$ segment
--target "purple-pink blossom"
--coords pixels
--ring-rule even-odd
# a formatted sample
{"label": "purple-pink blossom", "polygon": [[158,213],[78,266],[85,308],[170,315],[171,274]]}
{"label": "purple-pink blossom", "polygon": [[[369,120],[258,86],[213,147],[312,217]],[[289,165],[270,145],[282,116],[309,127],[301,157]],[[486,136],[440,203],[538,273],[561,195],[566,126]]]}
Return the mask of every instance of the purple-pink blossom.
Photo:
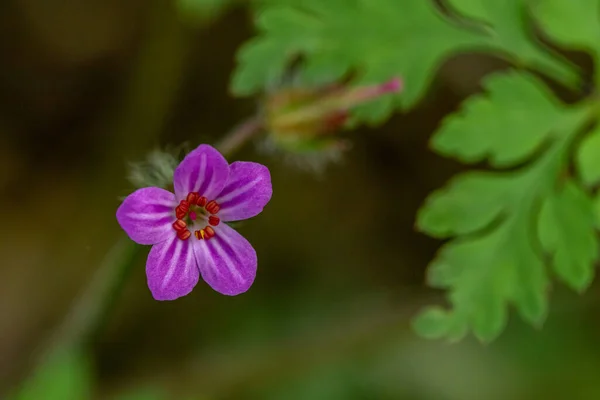
{"label": "purple-pink blossom", "polygon": [[217,150],[208,145],[201,145],[188,154],[175,170],[173,180],[175,194],[157,187],[142,188],[132,193],[123,201],[116,214],[118,222],[132,240],[143,245],[152,245],[147,261],[146,268],[148,284],[154,298],[158,300],[174,300],[191,292],[201,276],[214,290],[226,295],[236,295],[247,291],[254,281],[257,268],[257,255],[251,243],[224,222],[244,220],[258,215],[273,196],[269,169],[263,165],[252,162],[234,162],[230,165]]}

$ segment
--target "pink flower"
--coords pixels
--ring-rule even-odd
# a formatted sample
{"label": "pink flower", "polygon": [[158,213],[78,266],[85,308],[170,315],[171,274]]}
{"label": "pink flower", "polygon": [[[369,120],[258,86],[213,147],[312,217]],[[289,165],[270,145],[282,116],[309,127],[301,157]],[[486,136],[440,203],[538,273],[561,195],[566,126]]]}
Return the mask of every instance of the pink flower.
{"label": "pink flower", "polygon": [[236,295],[247,291],[254,281],[257,268],[257,256],[255,250],[247,240],[224,222],[242,220],[258,215],[273,195],[269,169],[261,164],[250,162],[235,162],[230,165],[216,149],[207,145],[202,145],[188,154],[175,170],[173,179],[175,194],[157,187],[142,188],[132,193],[123,201],[116,214],[118,222],[132,240],[142,245],[153,245],[148,256],[146,267],[148,286],[156,300],[174,300],[191,292],[201,276],[214,290],[226,295]]}

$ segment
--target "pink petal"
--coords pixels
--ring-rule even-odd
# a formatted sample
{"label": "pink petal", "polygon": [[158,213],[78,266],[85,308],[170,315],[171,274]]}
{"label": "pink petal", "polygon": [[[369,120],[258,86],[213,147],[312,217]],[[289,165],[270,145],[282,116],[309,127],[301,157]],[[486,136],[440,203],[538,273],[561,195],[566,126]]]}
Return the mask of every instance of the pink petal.
{"label": "pink petal", "polygon": [[140,244],[146,245],[159,243],[174,235],[174,231],[171,225],[176,219],[174,212],[177,203],[173,194],[160,188],[153,187],[139,189],[128,196],[117,210],[116,217],[122,228],[132,240]]}
{"label": "pink petal", "polygon": [[236,295],[247,291],[254,281],[257,268],[257,254],[249,242],[237,232],[226,224],[221,224],[215,228],[216,235],[208,240],[198,240],[194,242],[194,250],[200,272],[204,280],[216,291],[226,295]]}
{"label": "pink petal", "polygon": [[199,273],[190,240],[183,241],[174,236],[170,239],[153,246],[148,256],[146,267],[148,286],[156,300],[173,300],[186,295],[190,293],[197,283],[199,279]]}
{"label": "pink petal", "polygon": [[218,216],[224,221],[234,221],[241,220],[253,217],[259,214],[272,197],[272,188],[270,172],[266,166],[257,163],[249,162],[235,162],[230,165],[229,178],[227,184],[216,200],[219,204],[221,208]]}
{"label": "pink petal", "polygon": [[215,198],[223,189],[227,181],[229,173],[229,166],[227,161],[217,150],[210,146],[203,144],[188,154],[175,170],[174,175],[174,187],[176,196],[178,200],[185,199],[189,192],[198,192],[201,196],[205,196],[210,200]]}

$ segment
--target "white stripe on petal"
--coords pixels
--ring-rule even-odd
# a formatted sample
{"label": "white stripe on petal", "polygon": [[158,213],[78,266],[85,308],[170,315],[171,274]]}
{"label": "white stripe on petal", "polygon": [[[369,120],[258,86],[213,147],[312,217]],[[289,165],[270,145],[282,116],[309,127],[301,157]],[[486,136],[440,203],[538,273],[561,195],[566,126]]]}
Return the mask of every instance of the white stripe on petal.
{"label": "white stripe on petal", "polygon": [[180,280],[184,278],[185,276],[189,276],[192,270],[192,268],[198,268],[195,259],[194,253],[192,247],[191,249],[191,244],[188,244],[185,250],[186,250],[186,265],[185,274],[181,274]]}
{"label": "white stripe on petal", "polygon": [[173,212],[164,212],[162,213],[128,213],[127,216],[129,218],[140,221],[149,221],[158,220],[171,217],[175,217],[174,216]]}
{"label": "white stripe on petal", "polygon": [[174,209],[177,204],[176,202],[170,201],[166,202],[156,201],[153,203],[159,206],[162,206]]}
{"label": "white stripe on petal", "polygon": [[171,233],[172,231],[173,235],[175,234],[174,230],[169,226],[160,226],[158,227],[154,227],[148,230],[148,233],[153,234],[161,234],[168,235],[170,231]]}
{"label": "white stripe on petal", "polygon": [[209,248],[208,249],[208,244],[206,240],[201,240],[198,244],[202,250],[202,255],[208,259],[204,260],[203,261],[203,265],[208,265],[209,268],[212,272],[215,277],[220,277],[222,276],[221,272],[217,269],[213,259],[212,258],[211,252]]}
{"label": "white stripe on petal", "polygon": [[193,258],[193,253],[189,241],[183,241],[174,236],[167,241],[153,246],[149,254],[146,269],[146,273],[148,281],[148,285],[155,299],[160,300],[173,300],[189,293],[197,283],[199,276],[199,270],[195,268],[196,264]]}
{"label": "white stripe on petal", "polygon": [[201,145],[188,154],[174,171],[174,183],[177,199],[184,199],[191,192],[196,192],[208,198],[213,199],[221,192],[227,181],[229,173],[229,165],[227,161],[217,150],[210,146],[206,145]]}
{"label": "white stripe on petal", "polygon": [[[174,273],[177,266],[177,261],[179,258],[183,249],[183,241],[176,238],[175,240],[176,242],[175,246],[176,246],[173,256],[170,261],[169,269],[165,275],[162,286],[164,289],[168,285]],[[167,246],[167,251],[163,252],[161,256],[161,262],[164,262],[164,258],[170,247],[171,246]]]}
{"label": "white stripe on petal", "polygon": [[237,189],[232,191],[226,195],[218,198],[220,203],[225,203],[233,199],[239,195],[242,194],[247,191],[259,182],[259,181],[263,178],[260,177],[256,178],[252,181]]}
{"label": "white stripe on petal", "polygon": [[146,245],[159,243],[169,238],[170,226],[175,219],[174,209],[172,206],[176,197],[171,193],[162,189],[153,187],[145,188],[139,189],[128,196],[117,210],[116,216],[119,223],[132,240],[136,241],[137,243]]}
{"label": "white stripe on petal", "polygon": [[[232,275],[235,280],[242,283],[246,281],[241,275],[239,271],[236,267],[238,264],[239,260],[237,261],[228,254],[221,246],[216,240],[213,247],[220,256],[225,263],[227,267],[227,269]],[[236,253],[236,248],[232,246],[222,237],[220,238],[226,243],[227,243],[234,253]]]}
{"label": "white stripe on petal", "polygon": [[[199,168],[198,175],[195,182],[192,185],[193,189],[191,190],[194,192],[198,192],[204,179],[204,176],[206,172],[207,162],[207,157],[205,153],[202,153],[200,159],[200,164]],[[200,193],[201,197],[203,194]]]}
{"label": "white stripe on petal", "polygon": [[220,293],[228,295],[236,295],[247,291],[252,284],[256,275],[257,260],[256,253],[249,242],[229,226],[224,224],[217,227],[215,237],[207,240],[195,241],[193,246],[200,272],[205,281],[214,289]]}

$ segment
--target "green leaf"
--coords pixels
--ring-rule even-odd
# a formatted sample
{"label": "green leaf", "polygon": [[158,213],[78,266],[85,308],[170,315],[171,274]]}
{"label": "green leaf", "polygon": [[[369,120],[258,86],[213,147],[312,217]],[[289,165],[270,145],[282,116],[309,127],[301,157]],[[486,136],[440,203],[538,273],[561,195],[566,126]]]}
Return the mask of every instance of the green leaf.
{"label": "green leaf", "polygon": [[600,49],[600,0],[538,0],[533,3],[532,10],[532,14],[541,26],[543,30],[551,39],[557,43],[570,48],[574,48],[596,52]]}
{"label": "green leaf", "polygon": [[521,0],[508,0],[501,2],[477,0],[453,0],[452,4],[460,11],[485,23],[477,29],[454,22],[438,9],[431,0],[406,0],[399,4],[397,0],[296,0],[276,1],[262,0],[257,22],[258,35],[243,46],[238,53],[238,65],[232,78],[231,87],[234,94],[243,96],[255,94],[281,83],[292,60],[302,58],[295,79],[303,85],[318,85],[338,80],[350,72],[354,73],[353,83],[374,83],[386,81],[394,76],[402,77],[406,86],[401,94],[376,101],[357,110],[359,119],[375,122],[385,119],[397,108],[411,108],[422,98],[438,67],[450,57],[458,53],[470,51],[488,51],[522,65],[535,68],[562,82],[573,84],[579,83],[579,78],[572,66],[540,45],[533,37],[523,15],[524,7]]}
{"label": "green leaf", "polygon": [[507,304],[513,303],[526,321],[538,325],[545,319],[547,306],[545,296],[547,281],[542,262],[529,242],[528,224],[524,216],[512,216],[491,233],[470,239],[454,240],[443,248],[429,269],[429,282],[432,286],[451,289],[450,298],[454,308],[448,314],[448,319],[443,326],[452,325],[459,326],[464,333],[469,327],[481,341],[491,341],[503,330],[507,320]]}
{"label": "green leaf", "polygon": [[[233,77],[232,88],[235,94],[244,95],[256,93],[282,76],[291,58],[302,54],[306,61],[300,74],[305,84],[316,84],[336,80],[351,69],[359,72],[359,82],[378,83],[399,75],[405,80],[405,90],[401,97],[406,105],[412,105],[421,97],[439,64],[445,59],[467,45],[474,46],[483,42],[483,37],[446,23],[430,1],[408,0],[399,6],[396,0],[376,0],[366,1],[354,0],[336,1],[306,0],[302,1],[287,1],[285,6],[278,2],[266,3],[257,21],[259,36],[243,47],[238,55],[239,65]],[[389,115],[393,99],[380,100],[373,108],[373,113],[385,109]]]}
{"label": "green leaf", "polygon": [[442,154],[455,156],[465,162],[477,162],[489,158],[491,164],[500,167],[509,166],[523,161],[542,145],[544,141],[554,133],[553,128],[564,117],[563,108],[540,80],[529,74],[513,72],[507,74],[493,75],[484,81],[484,87],[488,94],[473,96],[464,103],[461,112],[450,115],[432,140],[433,148]]}
{"label": "green leaf", "polygon": [[72,400],[80,400],[91,399],[92,385],[92,376],[90,364],[88,360],[80,351],[73,349],[60,349],[51,354],[34,372],[33,375],[26,380],[23,385],[13,396],[9,396],[9,400],[32,400],[49,399]]}
{"label": "green leaf", "polygon": [[[533,29],[529,24],[529,19],[525,15],[526,0],[504,0],[500,1],[486,0],[447,0],[451,5],[463,15],[485,23],[481,28],[489,31],[490,26],[494,31],[489,33],[494,37],[489,41],[495,49],[511,55],[510,60],[519,65],[525,65],[538,70],[557,80],[569,85],[577,84],[579,78],[574,70],[559,56],[543,46],[532,33]],[[570,1],[557,0],[556,1],[566,3]]]}
{"label": "green leaf", "polygon": [[446,189],[437,191],[430,195],[425,205],[419,212],[417,219],[417,227],[432,236],[441,238],[472,233],[489,225],[506,208],[505,199],[503,195],[507,182],[491,173],[483,172],[472,172],[460,175],[451,181]]}
{"label": "green leaf", "polygon": [[[566,255],[564,250],[570,243],[558,243],[553,236],[544,237],[545,248],[555,253],[556,270],[579,288],[583,286],[581,272],[567,271],[566,262],[576,270],[590,258],[589,227],[593,218],[591,207],[583,207],[580,197],[567,193],[551,203],[550,212],[545,205],[544,216],[539,216],[539,204],[555,195],[557,181],[567,167],[568,155],[572,142],[593,111],[590,105],[570,107],[560,104],[530,75],[509,72],[492,76],[486,83],[488,98],[480,96],[468,101],[461,114],[450,117],[433,139],[436,150],[473,162],[489,157],[494,165],[506,166],[529,160],[525,166],[511,171],[495,172],[471,172],[457,176],[446,188],[432,194],[419,212],[417,226],[424,232],[437,237],[452,237],[429,267],[428,281],[431,286],[447,290],[451,309],[445,312],[435,309],[418,318],[414,328],[426,337],[442,336],[457,340],[470,331],[481,341],[489,341],[500,335],[506,324],[508,306],[513,305],[524,320],[539,327],[547,315],[547,290],[549,282],[542,252],[534,239],[536,233],[531,223],[541,217],[545,225],[556,224],[575,240],[586,237],[582,255]],[[583,234],[575,230],[585,226],[584,217],[587,221],[588,231]],[[529,113],[521,113],[525,103]],[[552,232],[545,226],[544,235]],[[491,125],[487,118],[494,118]]]}
{"label": "green leaf", "polygon": [[[506,308],[508,303],[514,303],[526,320],[537,325],[542,322],[546,314],[545,291],[547,280],[540,257],[535,252],[529,237],[529,214],[533,207],[532,198],[522,194],[529,192],[532,177],[527,174],[470,173],[458,177],[448,189],[432,195],[435,200],[427,203],[421,212],[419,224],[427,233],[439,232],[441,219],[444,232],[458,235],[470,233],[491,223],[498,216],[505,216],[496,225],[488,226],[488,230],[478,235],[452,241],[444,247],[430,267],[428,281],[434,287],[451,289],[450,299],[454,307],[442,327],[432,326],[431,330],[443,331],[449,326],[454,326],[453,331],[466,333],[469,326],[480,340],[489,341],[496,337],[506,324]],[[450,218],[432,219],[426,215],[444,215]]]}
{"label": "green leaf", "polygon": [[596,126],[596,129],[585,137],[581,143],[577,151],[576,156],[577,169],[580,177],[586,185],[593,186],[600,183],[600,128]]}
{"label": "green leaf", "polygon": [[582,291],[587,288],[593,279],[594,263],[598,256],[598,246],[594,224],[594,219],[589,217],[594,215],[594,206],[591,197],[587,194],[572,181],[567,181],[559,191],[550,194],[543,202],[538,223],[538,231],[540,240],[544,249],[552,254],[552,262],[555,272],[564,282],[577,291]]}

